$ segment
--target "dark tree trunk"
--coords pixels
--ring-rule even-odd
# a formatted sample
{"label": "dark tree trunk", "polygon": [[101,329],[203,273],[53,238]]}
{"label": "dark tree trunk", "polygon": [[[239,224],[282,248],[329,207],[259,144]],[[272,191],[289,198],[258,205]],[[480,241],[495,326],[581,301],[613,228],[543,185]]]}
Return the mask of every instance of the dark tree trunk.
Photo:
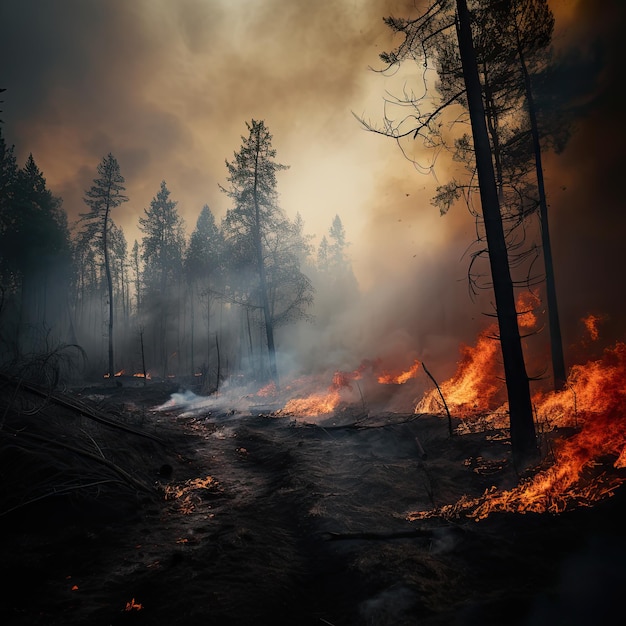
{"label": "dark tree trunk", "polygon": [[[255,163],[254,198],[255,217],[254,232],[254,236],[256,257],[259,275],[262,308],[264,316],[264,323],[268,349],[270,376],[277,389],[279,385],[277,370],[275,348],[273,330],[273,325],[268,294],[265,267],[263,256],[260,222],[260,210],[257,192],[258,171]],[[257,151],[257,160],[258,158],[258,149]]]}
{"label": "dark tree trunk", "polygon": [[108,372],[111,379],[115,375],[114,366],[113,333],[113,312],[114,308],[113,303],[113,287],[108,248],[108,223],[110,207],[107,200],[107,204],[104,217],[103,234],[103,249],[105,266],[106,282],[107,282],[109,319],[108,322]]}
{"label": "dark tree trunk", "polygon": [[509,406],[511,443],[515,463],[519,466],[537,455],[537,446],[528,378],[525,366],[518,324],[513,285],[511,277],[490,146],[485,119],[485,113],[472,37],[470,17],[466,0],[456,0],[458,21],[457,33],[469,108],[475,151],[481,201],[499,328]]}
{"label": "dark tree trunk", "polygon": [[562,390],[566,383],[566,373],[557,301],[555,280],[548,220],[548,211],[543,172],[540,141],[534,101],[530,78],[518,37],[518,51],[525,87],[532,138],[539,199],[539,203],[542,245],[546,277],[546,289],[553,375],[553,384],[556,391]]}

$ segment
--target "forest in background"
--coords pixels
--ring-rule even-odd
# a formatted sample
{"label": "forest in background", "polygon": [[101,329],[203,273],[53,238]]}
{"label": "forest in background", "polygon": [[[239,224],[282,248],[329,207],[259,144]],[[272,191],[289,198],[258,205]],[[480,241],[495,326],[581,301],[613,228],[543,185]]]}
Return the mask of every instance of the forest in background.
{"label": "forest in background", "polygon": [[[255,220],[250,197],[246,197],[246,166],[240,162],[247,141],[228,168],[224,192],[233,197],[233,207],[219,224],[208,205],[202,206],[190,235],[164,179],[137,225],[143,236],[130,245],[116,220],[126,204],[125,180],[114,154],[105,155],[95,171],[93,186],[85,191],[85,208],[79,219],[70,224],[61,199],[53,194],[31,154],[22,168],[17,164],[13,149],[0,133],[0,259],[1,315],[0,359],[7,370],[54,360],[65,378],[100,379],[118,374],[152,378],[194,377],[204,392],[213,392],[228,378],[261,386],[270,380],[263,312],[258,281],[258,262],[265,268],[271,327],[279,330],[301,320],[322,324],[331,311],[324,303],[332,300],[334,308],[358,296],[358,288],[347,253],[348,243],[341,219],[337,214],[315,250],[299,213],[290,218],[278,204],[275,178],[265,169],[256,182],[266,185],[262,215],[258,216],[263,244],[263,259],[256,258],[250,225]],[[262,122],[252,121],[247,130],[261,127],[264,134],[257,154],[267,166],[273,163],[272,138]],[[108,338],[112,336],[113,364],[110,372],[108,357]],[[314,298],[320,303],[313,317]]]}

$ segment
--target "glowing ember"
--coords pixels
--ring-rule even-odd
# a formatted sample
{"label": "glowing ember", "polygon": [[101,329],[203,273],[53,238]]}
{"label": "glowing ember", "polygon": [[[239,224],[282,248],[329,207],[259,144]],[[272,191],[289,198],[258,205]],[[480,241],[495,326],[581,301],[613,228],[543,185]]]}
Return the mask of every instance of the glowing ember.
{"label": "glowing ember", "polygon": [[143,609],[143,605],[135,601],[134,597],[130,602],[126,602],[125,611],[129,611],[136,610],[138,611]]}
{"label": "glowing ember", "polygon": [[407,381],[416,377],[420,368],[420,362],[416,359],[413,364],[409,369],[398,374],[393,374],[386,372],[382,374],[378,377],[378,382],[381,384],[405,384]]}
{"label": "glowing ember", "polygon": [[203,500],[201,494],[205,491],[218,491],[221,489],[217,481],[212,476],[208,475],[206,477],[190,479],[181,484],[165,485],[164,490],[165,500],[177,500],[177,505],[179,512],[185,515],[191,514],[195,509],[197,504]]}

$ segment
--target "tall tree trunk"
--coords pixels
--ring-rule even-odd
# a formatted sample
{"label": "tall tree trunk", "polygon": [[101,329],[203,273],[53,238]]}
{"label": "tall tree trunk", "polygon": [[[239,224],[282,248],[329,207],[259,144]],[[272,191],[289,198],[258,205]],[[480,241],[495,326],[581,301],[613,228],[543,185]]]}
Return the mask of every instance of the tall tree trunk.
{"label": "tall tree trunk", "polygon": [[192,376],[195,375],[195,357],[194,353],[195,333],[195,308],[194,285],[195,281],[192,279],[190,283],[189,301],[190,303],[190,343],[191,373]]}
{"label": "tall tree trunk", "polygon": [[[219,343],[218,339],[218,335],[216,332],[215,336],[216,354],[217,358],[217,362],[216,367],[217,367],[216,380],[216,385],[215,390],[217,394],[219,391],[221,372],[221,361]],[[208,375],[208,369],[207,371],[207,377]]]}
{"label": "tall tree trunk", "polygon": [[108,372],[110,377],[114,377],[114,362],[113,339],[113,287],[108,248],[108,223],[110,207],[108,201],[107,202],[103,223],[103,249],[105,265],[105,270],[108,294],[109,313],[108,326]]}
{"label": "tall tree trunk", "polygon": [[514,461],[519,466],[537,455],[537,446],[528,378],[525,366],[518,324],[513,285],[510,270],[491,152],[485,119],[485,113],[471,30],[470,14],[465,0],[456,0],[458,21],[457,34],[468,101],[475,152],[483,217],[484,221],[500,336],[509,406],[511,443]]}
{"label": "tall tree trunk", "polygon": [[263,254],[260,223],[260,210],[257,191],[258,179],[258,145],[257,147],[254,178],[254,190],[253,194],[255,214],[254,233],[255,249],[259,276],[262,305],[268,350],[269,360],[270,377],[278,390],[279,384],[277,369],[273,329],[273,322],[271,314],[267,285],[265,266],[263,258]]}
{"label": "tall tree trunk", "polygon": [[548,221],[548,211],[543,172],[540,139],[530,76],[527,67],[516,25],[517,43],[518,54],[524,80],[535,162],[535,166],[539,199],[541,234],[546,280],[546,289],[553,375],[553,384],[556,391],[562,390],[565,386],[567,380],[559,318],[553,262]]}
{"label": "tall tree trunk", "polygon": [[207,370],[207,382],[208,380],[208,372],[210,371],[211,353],[211,348],[210,331],[211,327],[210,320],[210,284],[207,284],[207,307],[206,311],[207,315],[207,324],[206,328],[207,332],[207,362],[206,366]]}

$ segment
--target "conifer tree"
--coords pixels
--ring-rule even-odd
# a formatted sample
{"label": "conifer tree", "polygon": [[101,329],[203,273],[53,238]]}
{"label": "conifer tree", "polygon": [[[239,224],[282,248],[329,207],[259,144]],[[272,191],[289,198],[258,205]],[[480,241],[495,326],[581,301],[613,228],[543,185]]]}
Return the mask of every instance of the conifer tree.
{"label": "conifer tree", "polygon": [[97,242],[102,254],[106,280],[108,299],[108,363],[107,372],[111,378],[115,373],[113,332],[114,320],[114,300],[112,271],[110,259],[110,236],[112,221],[112,210],[128,200],[124,193],[125,189],[124,185],[125,180],[120,171],[119,165],[115,157],[110,153],[105,156],[97,167],[97,176],[93,181],[93,185],[85,192],[84,202],[90,208],[89,212],[80,215],[84,225],[83,232],[86,239],[92,242]]}
{"label": "conifer tree", "polygon": [[227,241],[229,266],[245,279],[236,286],[232,281],[230,287],[239,302],[250,310],[260,310],[269,357],[269,376],[278,387],[278,376],[274,333],[276,325],[303,315],[305,309],[312,300],[312,285],[300,270],[297,243],[302,244],[302,240],[278,204],[276,173],[288,167],[275,161],[276,151],[272,146],[272,137],[264,122],[253,120],[247,124],[248,135],[243,137],[240,151],[234,154],[234,161],[226,161],[229,187],[223,190],[233,202],[223,221],[223,230]]}
{"label": "conifer tree", "polygon": [[154,344],[159,352],[157,357],[160,361],[164,377],[168,376],[169,368],[172,327],[175,322],[175,295],[169,292],[179,287],[182,278],[183,258],[185,245],[184,222],[177,210],[177,202],[170,198],[170,193],[165,181],[162,181],[158,192],[152,200],[149,208],[144,210],[145,216],[139,219],[139,228],[144,234],[142,239],[143,283],[144,290],[142,307],[144,315],[151,314],[154,334]]}

